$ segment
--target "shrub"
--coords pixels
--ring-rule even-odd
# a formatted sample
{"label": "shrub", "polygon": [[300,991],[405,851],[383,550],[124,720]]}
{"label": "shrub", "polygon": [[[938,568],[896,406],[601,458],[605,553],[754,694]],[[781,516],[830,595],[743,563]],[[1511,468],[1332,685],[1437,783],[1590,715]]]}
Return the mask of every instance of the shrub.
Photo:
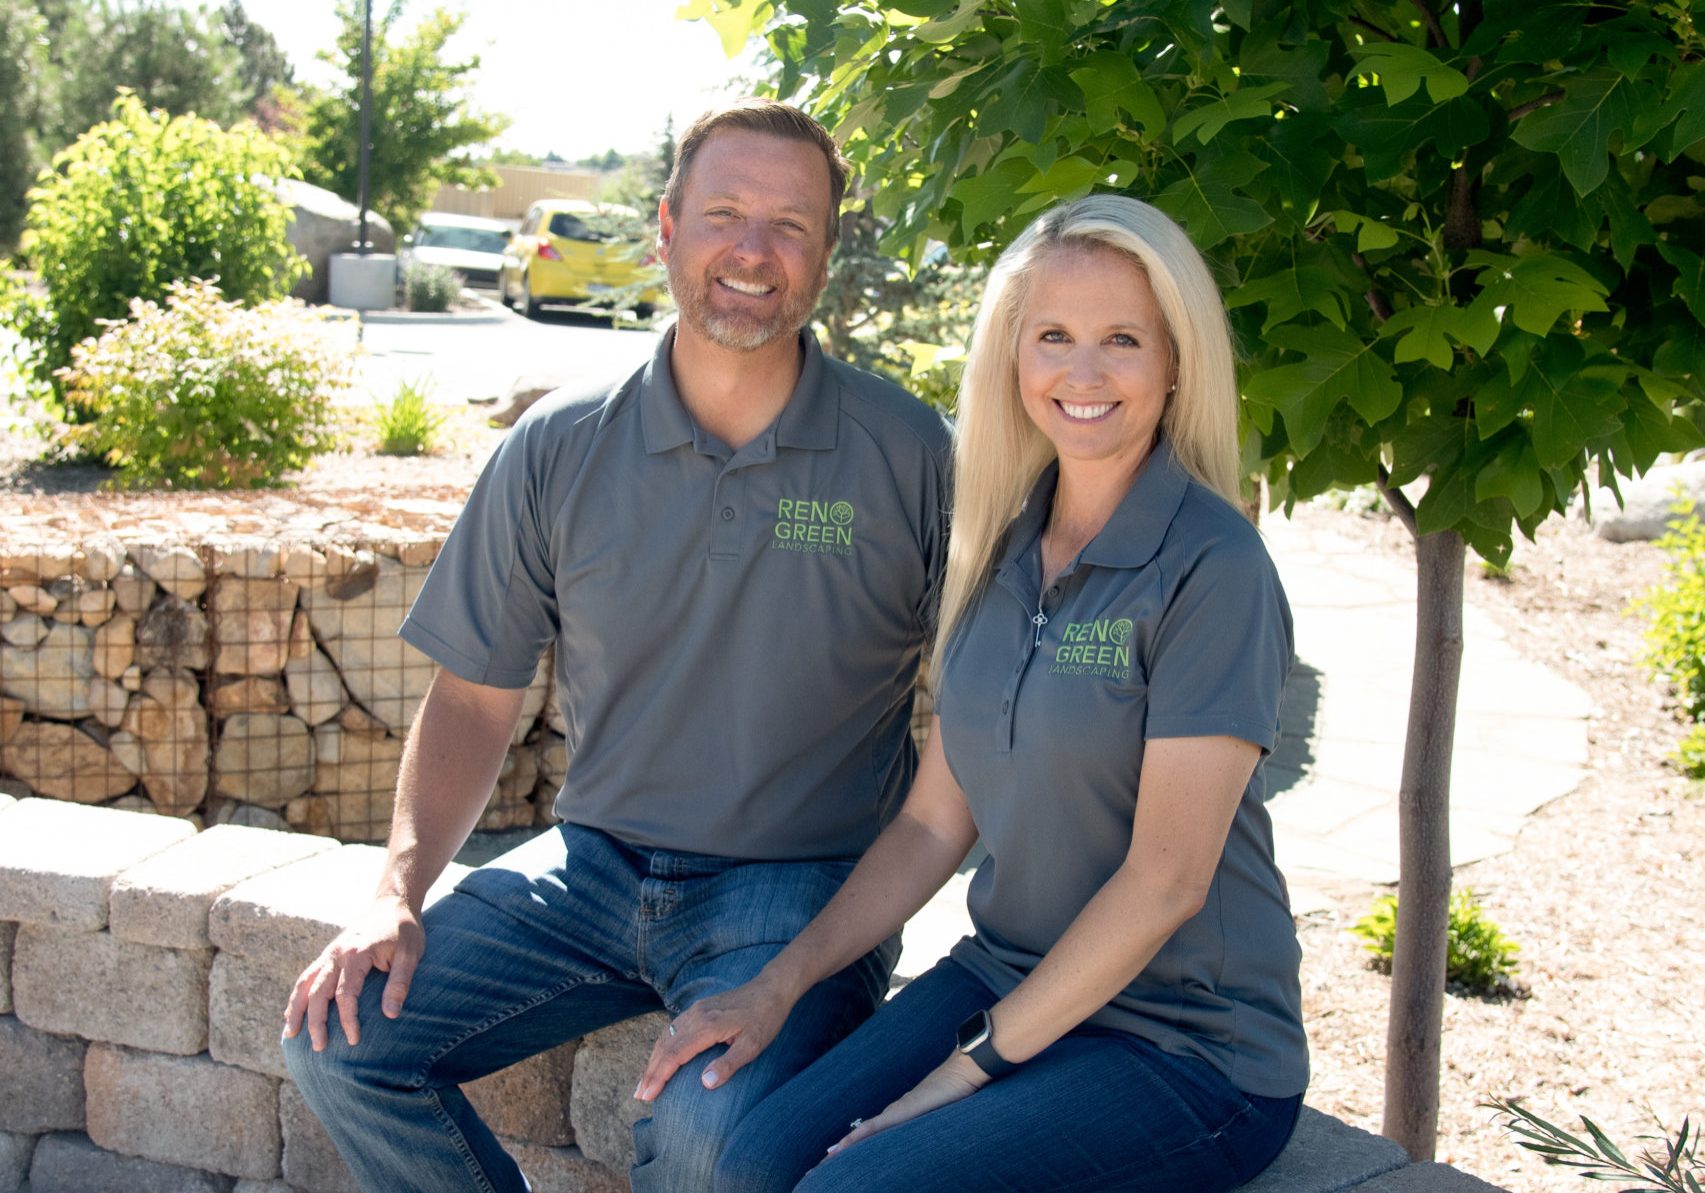
{"label": "shrub", "polygon": [[165,304],[135,300],[128,321],[112,324],[100,338],[75,346],[72,366],[63,372],[67,401],[90,420],[70,432],[80,447],[106,458],[124,484],[214,488],[266,486],[333,445],[330,402],[351,383],[352,363],[348,345],[332,335],[327,320],[289,299],[249,307],[223,300],[212,282],[171,283]]}
{"label": "shrub", "polygon": [[1705,528],[1686,502],[1675,509],[1688,515],[1655,541],[1669,557],[1665,566],[1665,581],[1634,603],[1635,609],[1644,611],[1651,619],[1645,633],[1646,647],[1642,660],[1654,676],[1672,685],[1684,711],[1694,721],[1705,719]]}
{"label": "shrub", "polygon": [[403,456],[427,454],[433,449],[435,437],[445,420],[445,415],[430,404],[431,384],[423,382],[403,382],[388,403],[380,403],[374,417],[374,424],[378,437],[380,454]]}
{"label": "shrub", "polygon": [[[1476,992],[1499,993],[1510,987],[1519,945],[1509,940],[1487,916],[1470,891],[1453,892],[1449,908],[1446,978]],[[1390,972],[1396,936],[1398,899],[1394,894],[1378,896],[1370,914],[1357,921],[1350,930],[1365,941],[1367,949],[1374,954],[1374,965],[1383,972]]]}
{"label": "shrub", "polygon": [[1662,1149],[1649,1147],[1632,1161],[1592,1120],[1583,1115],[1580,1120],[1591,1138],[1590,1142],[1560,1128],[1508,1099],[1493,1099],[1483,1105],[1508,1117],[1501,1125],[1516,1138],[1518,1144],[1544,1157],[1547,1163],[1576,1169],[1585,1180],[1620,1182],[1630,1177],[1642,1183],[1622,1187],[1634,1193],[1705,1193],[1705,1167],[1697,1152],[1697,1135],[1692,1132],[1690,1121],[1685,1117],[1677,1134],[1672,1139],[1659,1122],[1657,1136],[1638,1136],[1643,1141],[1660,1144]]}
{"label": "shrub", "polygon": [[406,306],[411,310],[421,312],[443,312],[448,310],[460,293],[463,283],[462,277],[449,267],[411,261],[404,270],[404,290]]}
{"label": "shrub", "polygon": [[196,278],[214,279],[230,301],[251,303],[285,296],[308,266],[285,239],[291,212],[275,193],[273,180],[298,175],[285,150],[250,126],[226,131],[208,120],[148,112],[134,95],[121,94],[112,107],[112,119],[92,128],[54,159],[51,170],[30,194],[22,245],[47,291],[47,321],[42,325],[40,379],[47,382],[72,360],[72,346],[97,333],[102,320],[122,319],[132,299],[161,300],[172,282]]}

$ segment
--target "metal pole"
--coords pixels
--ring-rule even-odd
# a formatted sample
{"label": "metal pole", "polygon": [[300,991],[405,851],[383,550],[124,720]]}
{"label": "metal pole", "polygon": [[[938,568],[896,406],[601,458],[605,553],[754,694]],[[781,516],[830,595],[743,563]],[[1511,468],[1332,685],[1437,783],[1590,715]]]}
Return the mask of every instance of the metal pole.
{"label": "metal pole", "polygon": [[358,161],[358,202],[360,210],[357,252],[365,257],[370,251],[368,230],[370,154],[371,133],[372,27],[372,0],[363,0],[363,26]]}

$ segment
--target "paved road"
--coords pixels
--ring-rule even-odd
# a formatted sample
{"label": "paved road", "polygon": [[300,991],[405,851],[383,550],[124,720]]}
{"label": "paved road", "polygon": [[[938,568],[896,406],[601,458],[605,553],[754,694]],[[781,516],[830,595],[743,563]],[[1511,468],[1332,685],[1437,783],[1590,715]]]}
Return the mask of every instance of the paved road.
{"label": "paved road", "polygon": [[479,317],[439,317],[376,313],[365,320],[360,330],[365,352],[361,360],[358,392],[351,400],[361,404],[390,397],[402,381],[432,381],[434,401],[445,406],[501,396],[519,375],[546,375],[566,384],[613,381],[626,375],[651,355],[658,334],[650,330],[612,330],[608,321],[553,310],[531,321],[495,305]]}

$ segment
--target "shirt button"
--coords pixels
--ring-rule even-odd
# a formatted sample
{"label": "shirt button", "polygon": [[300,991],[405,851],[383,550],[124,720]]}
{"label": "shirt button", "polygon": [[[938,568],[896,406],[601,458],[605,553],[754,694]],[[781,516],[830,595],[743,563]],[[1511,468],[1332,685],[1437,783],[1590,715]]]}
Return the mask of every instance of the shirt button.
{"label": "shirt button", "polygon": [[1008,712],[1010,709],[1010,700],[1006,701],[1003,701],[1002,710],[1003,714]]}
{"label": "shirt button", "polygon": [[735,515],[735,510],[731,507],[724,507],[721,512],[721,516],[724,521],[730,521],[734,519]]}

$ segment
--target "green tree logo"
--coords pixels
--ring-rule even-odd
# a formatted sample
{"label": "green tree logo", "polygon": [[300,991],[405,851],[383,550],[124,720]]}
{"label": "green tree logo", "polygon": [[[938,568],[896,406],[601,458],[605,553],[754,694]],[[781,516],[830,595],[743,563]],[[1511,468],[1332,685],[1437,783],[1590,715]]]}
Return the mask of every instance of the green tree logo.
{"label": "green tree logo", "polygon": [[845,501],[836,501],[829,510],[829,517],[836,525],[843,526],[849,525],[854,519],[855,512],[851,504]]}
{"label": "green tree logo", "polygon": [[1123,645],[1128,641],[1133,629],[1133,623],[1131,619],[1123,618],[1114,622],[1110,628],[1110,635],[1115,645]]}

